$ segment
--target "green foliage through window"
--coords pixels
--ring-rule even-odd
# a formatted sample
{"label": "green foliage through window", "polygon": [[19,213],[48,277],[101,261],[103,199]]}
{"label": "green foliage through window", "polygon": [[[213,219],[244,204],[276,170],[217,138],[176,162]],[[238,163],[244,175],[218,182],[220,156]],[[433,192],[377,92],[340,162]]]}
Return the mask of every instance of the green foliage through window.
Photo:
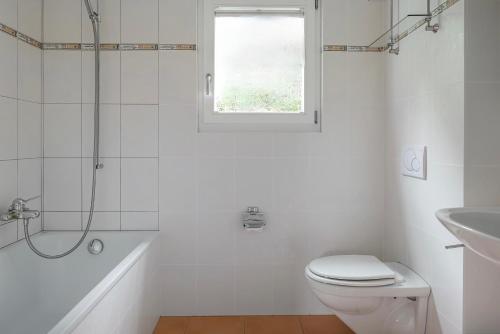
{"label": "green foliage through window", "polygon": [[216,112],[260,112],[264,113],[274,112],[297,113],[301,112],[302,106],[302,101],[300,96],[288,94],[274,90],[263,88],[253,88],[231,87],[225,90],[223,96],[217,101]]}

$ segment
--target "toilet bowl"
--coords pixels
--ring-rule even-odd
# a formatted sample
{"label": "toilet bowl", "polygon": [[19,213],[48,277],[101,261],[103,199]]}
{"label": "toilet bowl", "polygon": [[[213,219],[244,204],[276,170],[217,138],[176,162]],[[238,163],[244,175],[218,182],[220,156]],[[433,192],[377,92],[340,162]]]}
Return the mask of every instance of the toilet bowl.
{"label": "toilet bowl", "polygon": [[363,255],[341,255],[321,258],[313,261],[305,268],[305,275],[312,290],[322,303],[333,310],[337,316],[341,319],[357,334],[425,334],[427,303],[430,292],[430,286],[414,272],[400,263],[384,263],[375,257]]}

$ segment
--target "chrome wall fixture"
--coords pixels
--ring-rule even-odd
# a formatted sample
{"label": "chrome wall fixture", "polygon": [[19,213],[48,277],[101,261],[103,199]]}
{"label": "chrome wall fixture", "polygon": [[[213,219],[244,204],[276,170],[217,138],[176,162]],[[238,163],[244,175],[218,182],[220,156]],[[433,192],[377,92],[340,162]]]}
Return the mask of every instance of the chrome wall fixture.
{"label": "chrome wall fixture", "polygon": [[[432,20],[460,1],[461,0],[447,0],[432,10],[431,9],[430,0],[427,0],[427,11],[423,14],[410,14],[394,23],[394,0],[390,0],[390,5],[390,27],[369,44],[365,46],[341,45],[324,45],[323,51],[328,52],[334,51],[339,52],[383,52],[387,51],[392,54],[399,55],[399,43],[404,39],[420,28],[425,25],[425,30],[430,32],[437,33],[441,27],[438,23],[432,24]],[[418,20],[403,31],[396,34],[395,32],[399,29],[406,23],[410,23],[417,18]]]}
{"label": "chrome wall fixture", "polygon": [[440,26],[438,23],[432,24],[431,23],[432,18],[433,18],[431,9],[430,0],[427,0],[427,17],[425,20],[427,24],[425,30],[428,31],[435,33],[437,33],[439,30]]}
{"label": "chrome wall fixture", "polygon": [[248,207],[246,211],[241,214],[241,221],[244,229],[248,231],[262,231],[266,225],[265,215],[260,211],[259,207]]}
{"label": "chrome wall fixture", "polygon": [[[390,36],[388,45],[389,51],[390,54],[394,54],[398,55],[399,53],[399,47],[395,47],[394,36],[394,29],[390,29]],[[392,28],[394,25],[394,0],[390,0],[390,27]]]}

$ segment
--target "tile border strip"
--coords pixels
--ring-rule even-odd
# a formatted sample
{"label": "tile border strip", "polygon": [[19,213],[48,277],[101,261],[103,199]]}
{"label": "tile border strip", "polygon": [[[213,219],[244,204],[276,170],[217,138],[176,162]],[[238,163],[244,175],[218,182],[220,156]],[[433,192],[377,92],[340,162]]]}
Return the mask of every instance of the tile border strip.
{"label": "tile border strip", "polygon": [[42,49],[43,44],[35,39],[16,30],[4,24],[0,23],[0,31],[26,43],[39,49]]}
{"label": "tile border strip", "polygon": [[[0,31],[20,40],[36,48],[46,50],[77,50],[90,51],[94,50],[94,45],[91,43],[43,43],[6,25],[1,23],[0,24]],[[182,44],[166,44],[144,43],[125,43],[121,44],[115,43],[101,43],[101,51],[152,51],[159,50],[182,51],[197,51],[197,45],[184,43]]]}
{"label": "tile border strip", "polygon": [[386,50],[388,48],[384,47],[373,47],[363,46],[343,45],[324,45],[323,50],[323,51],[328,52],[382,52]]}
{"label": "tile border strip", "polygon": [[[0,31],[5,33],[26,43],[39,49],[48,50],[78,50],[89,51],[94,50],[94,45],[89,43],[42,43],[4,24],[0,23]],[[101,44],[101,51],[151,51],[158,50],[181,51],[197,51],[197,44],[160,44],[148,43],[132,44],[126,43],[122,44],[114,43],[105,43]],[[323,52],[384,52],[389,48],[386,46],[378,47],[343,45],[323,45]],[[405,31],[395,37],[395,44],[407,37],[426,23],[424,18]],[[461,0],[447,0],[432,11],[432,17],[438,16]]]}
{"label": "tile border strip", "polygon": [[17,31],[15,29],[11,28],[8,26],[1,23],[0,24],[0,31],[1,31],[10,35],[14,37],[17,37]]}
{"label": "tile border strip", "polygon": [[17,34],[17,38],[22,41],[26,43],[39,49],[42,49],[42,43],[26,35],[19,32]]}
{"label": "tile border strip", "polygon": [[[132,44],[126,43],[122,44],[114,43],[104,43],[100,45],[102,51],[154,51],[159,50],[182,51],[197,51],[197,44],[158,44],[150,43]],[[90,51],[94,50],[94,45],[91,43],[43,43],[43,50],[77,50]]]}

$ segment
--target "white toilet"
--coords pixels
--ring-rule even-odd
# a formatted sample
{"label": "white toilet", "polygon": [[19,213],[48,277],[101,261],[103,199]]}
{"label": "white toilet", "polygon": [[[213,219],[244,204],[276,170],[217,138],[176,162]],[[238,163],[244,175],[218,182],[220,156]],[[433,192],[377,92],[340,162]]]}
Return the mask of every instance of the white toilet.
{"label": "white toilet", "polygon": [[322,303],[335,311],[336,315],[341,319],[357,334],[425,334],[428,297],[430,293],[430,287],[422,278],[404,265],[397,263],[384,263],[374,256],[358,255],[340,255],[321,258],[312,261],[305,269],[305,275],[313,291]]}

